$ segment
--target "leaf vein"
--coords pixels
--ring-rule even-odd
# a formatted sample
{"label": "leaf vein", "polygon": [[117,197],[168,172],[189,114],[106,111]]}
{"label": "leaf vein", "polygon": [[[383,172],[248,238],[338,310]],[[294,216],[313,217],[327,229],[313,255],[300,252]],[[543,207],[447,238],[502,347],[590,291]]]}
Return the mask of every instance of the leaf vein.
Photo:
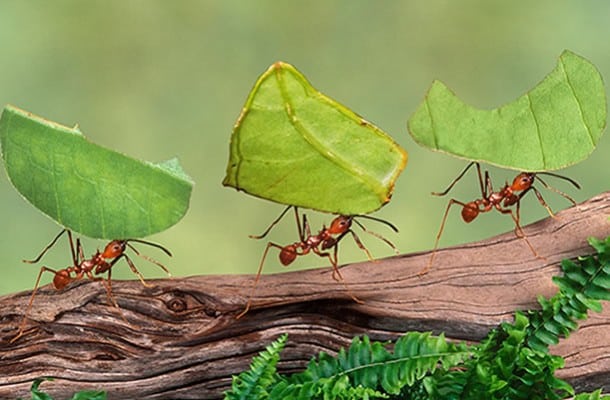
{"label": "leaf vein", "polygon": [[547,165],[546,161],[546,158],[542,141],[541,130],[538,121],[536,117],[536,114],[532,106],[531,96],[530,92],[527,92],[525,97],[527,98],[528,102],[528,108],[530,111],[535,124],[537,137],[538,139],[540,150],[542,161],[542,165],[543,165],[545,169]]}
{"label": "leaf vein", "polygon": [[[291,100],[281,74],[281,70],[276,71],[276,79],[285,105],[284,109],[291,123],[294,127],[310,146],[322,156],[334,164],[359,180],[374,192],[384,196],[384,192],[383,188],[376,184],[366,172],[353,163],[347,161],[329,148],[325,146],[308,130],[307,130],[299,120],[294,110],[294,106],[291,102]],[[317,99],[325,100],[325,97],[320,95]]]}
{"label": "leaf vein", "polygon": [[561,67],[562,65],[562,71],[565,77],[568,86],[578,106],[579,113],[583,123],[587,130],[588,136],[590,140],[592,146],[595,147],[595,143],[591,129],[587,124],[585,119],[582,105],[577,95],[573,85],[571,81],[570,82],[570,77],[566,70],[563,58],[560,57]]}

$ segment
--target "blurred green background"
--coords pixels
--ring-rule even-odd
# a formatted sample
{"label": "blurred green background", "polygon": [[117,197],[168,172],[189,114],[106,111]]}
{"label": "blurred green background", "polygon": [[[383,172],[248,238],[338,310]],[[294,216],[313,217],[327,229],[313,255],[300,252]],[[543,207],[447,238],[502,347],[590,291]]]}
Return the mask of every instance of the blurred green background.
{"label": "blurred green background", "polygon": [[[10,103],[44,117],[68,125],[76,123],[92,141],[143,160],[160,161],[177,155],[196,183],[189,212],[179,224],[150,238],[170,248],[176,256],[169,260],[153,248],[144,252],[166,263],[174,275],[255,273],[265,242],[248,239],[248,235],[262,232],[284,207],[222,187],[232,127],[256,78],[273,62],[281,60],[294,64],[316,88],[342,103],[388,132],[409,152],[409,162],[396,187],[393,200],[375,215],[396,223],[402,231],[397,236],[371,221],[367,226],[394,241],[402,253],[431,249],[447,200],[430,196],[430,192],[442,190],[466,164],[461,160],[419,148],[406,133],[406,122],[433,79],[440,79],[466,101],[481,108],[494,108],[521,95],[551,71],[563,49],[569,49],[591,60],[610,80],[610,3],[601,1],[390,1],[380,2],[351,0],[294,2],[264,1],[30,1],[0,2],[0,105]],[[59,230],[56,224],[24,201],[13,189],[4,172],[0,174],[0,220],[2,224],[0,294],[31,288],[39,268],[21,263],[22,258],[33,258]],[[562,182],[552,182],[581,201],[608,189],[610,137],[603,137],[599,147],[588,160],[561,172],[581,182],[584,190],[577,192]],[[469,225],[463,224],[456,209],[449,219],[441,245],[468,242],[512,230],[511,218],[490,212]],[[546,217],[546,212],[531,195],[521,205],[524,224]],[[284,245],[297,239],[293,219],[288,217],[269,238]],[[467,201],[479,195],[473,174],[452,191],[453,197]],[[67,267],[70,257],[64,242],[45,258],[46,266]],[[347,239],[341,246],[341,262],[366,259],[360,250]],[[377,257],[392,255],[390,250],[371,235],[359,235]],[[164,276],[155,266],[136,258],[137,265],[146,277]],[[294,268],[325,265],[322,259],[310,255],[299,260]],[[556,211],[569,204],[552,192],[542,191]],[[273,253],[266,263],[265,272],[285,271]],[[126,264],[113,270],[114,278],[135,279]],[[331,215],[311,215],[314,230],[331,221]],[[492,169],[498,187],[515,172]],[[88,256],[105,242],[86,240],[85,249]]]}

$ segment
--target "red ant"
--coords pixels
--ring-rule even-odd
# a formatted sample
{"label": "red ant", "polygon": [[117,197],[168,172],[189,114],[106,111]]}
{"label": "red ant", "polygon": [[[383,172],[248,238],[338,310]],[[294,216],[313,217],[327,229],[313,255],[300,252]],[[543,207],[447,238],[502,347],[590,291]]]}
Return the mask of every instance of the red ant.
{"label": "red ant", "polygon": [[[338,267],[338,260],[337,256],[339,242],[350,232],[358,247],[364,251],[369,259],[373,260],[372,255],[352,229],[352,223],[356,223],[363,231],[373,235],[386,243],[398,254],[396,247],[388,240],[376,233],[367,230],[355,217],[370,219],[385,224],[398,233],[397,227],[387,221],[364,215],[351,216],[341,215],[335,217],[328,228],[324,226],[316,235],[312,235],[308,221],[305,213],[302,214],[302,223],[299,223],[298,207],[289,205],[272,224],[260,235],[249,235],[253,239],[263,239],[279,221],[283,218],[290,208],[294,208],[299,237],[299,241],[283,246],[269,241],[262,256],[246,307],[236,318],[240,318],[249,311],[251,304],[251,299],[259,280],[268,251],[272,247],[279,248],[279,259],[282,265],[287,266],[296,260],[297,256],[302,256],[312,252],[320,257],[328,258],[333,268],[333,279],[344,281]],[[358,303],[363,303],[350,293],[348,288],[351,297]],[[328,250],[333,249],[333,253],[328,252]]]}
{"label": "red ant", "polygon": [[[430,268],[433,262],[449,211],[454,204],[462,206],[461,216],[465,223],[470,223],[481,213],[489,212],[494,209],[503,214],[510,214],[515,224],[515,236],[523,238],[534,255],[540,257],[527,238],[520,225],[520,201],[528,192],[533,191],[541,205],[546,208],[550,216],[554,218],[554,214],[538,190],[533,185],[536,179],[546,188],[559,194],[576,206],[576,202],[570,196],[549,185],[540,178],[541,174],[563,179],[580,189],[580,185],[568,177],[548,172],[520,172],[510,185],[507,181],[499,191],[494,192],[488,171],[485,171],[484,180],[481,174],[480,163],[471,161],[464,170],[458,175],[445,191],[439,193],[433,192],[432,194],[438,196],[445,196],[473,165],[476,165],[482,198],[466,203],[453,199],[449,200],[435,243],[428,265],[418,274],[424,275]],[[516,213],[509,207],[516,205]]]}
{"label": "red ant", "polygon": [[[94,281],[102,281],[106,289],[110,303],[120,309],[112,293],[111,269],[120,259],[124,258],[132,271],[146,287],[151,287],[145,280],[125,251],[128,247],[139,256],[158,266],[171,276],[169,270],[162,264],[153,259],[141,254],[130,242],[137,242],[158,248],[170,256],[172,255],[170,251],[158,244],[138,239],[113,240],[106,245],[103,252],[97,251],[90,259],[85,259],[82,246],[79,238],[76,239],[76,248],[73,242],[71,230],[63,229],[42,251],[34,260],[23,260],[23,262],[32,264],[39,262],[49,249],[53,247],[63,234],[67,232],[72,258],[72,266],[57,270],[45,266],[41,267],[18,333],[10,342],[13,342],[23,335],[26,320],[32,306],[42,275],[46,271],[54,274],[53,285],[56,290],[62,290],[70,283],[81,279],[85,276]],[[108,272],[107,282],[102,278],[93,276],[102,274]]]}

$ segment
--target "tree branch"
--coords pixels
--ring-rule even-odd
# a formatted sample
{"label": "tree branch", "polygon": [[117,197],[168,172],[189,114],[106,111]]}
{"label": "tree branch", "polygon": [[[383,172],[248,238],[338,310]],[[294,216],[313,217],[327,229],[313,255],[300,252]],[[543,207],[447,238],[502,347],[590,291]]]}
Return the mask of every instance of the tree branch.
{"label": "tree branch", "polygon": [[[392,340],[408,330],[443,332],[451,339],[478,341],[502,321],[511,321],[515,310],[537,308],[536,295],[552,296],[556,289],[550,278],[559,272],[559,260],[593,253],[586,240],[589,236],[604,237],[610,235],[610,191],[568,210],[524,228],[531,243],[544,259],[534,257],[524,241],[511,232],[480,242],[439,250],[430,273],[421,277],[416,274],[426,265],[430,253],[411,254],[346,266],[340,269],[352,292],[366,303],[358,304],[351,300],[343,285],[332,280],[330,268],[267,275],[262,278],[254,297],[252,310],[238,321],[234,317],[244,308],[253,276],[205,276],[149,281],[154,287],[146,288],[138,281],[113,281],[113,293],[128,324],[117,309],[109,304],[105,288],[98,282],[82,281],[59,292],[48,286],[40,289],[29,317],[27,333],[12,344],[8,342],[16,334],[31,291],[0,297],[0,397],[27,397],[32,380],[41,376],[54,376],[56,380],[42,384],[41,388],[54,396],[67,396],[81,389],[104,389],[113,398],[159,399],[164,398],[220,398],[231,382],[231,376],[246,369],[252,357],[282,333],[289,332],[289,342],[282,355],[280,372],[300,370],[319,351],[335,353],[340,346],[347,346],[353,336],[366,334],[374,340]],[[610,306],[601,313],[592,315],[573,336],[552,348],[552,352],[566,357],[566,367],[559,373],[579,390],[610,389],[610,351],[606,333],[610,327]]]}

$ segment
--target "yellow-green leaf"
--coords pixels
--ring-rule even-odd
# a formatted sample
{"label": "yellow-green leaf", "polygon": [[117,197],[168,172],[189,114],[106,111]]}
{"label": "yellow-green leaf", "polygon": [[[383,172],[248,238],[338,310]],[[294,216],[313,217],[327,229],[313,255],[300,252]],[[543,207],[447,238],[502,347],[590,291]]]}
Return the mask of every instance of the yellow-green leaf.
{"label": "yellow-green leaf", "polygon": [[347,108],[314,89],[302,74],[289,64],[276,62],[257,81],[234,128],[230,148],[230,156],[226,175],[223,184],[262,198],[285,204],[308,208],[326,212],[350,215],[369,213],[379,208],[389,201],[397,178],[406,165],[407,155],[388,135]]}

